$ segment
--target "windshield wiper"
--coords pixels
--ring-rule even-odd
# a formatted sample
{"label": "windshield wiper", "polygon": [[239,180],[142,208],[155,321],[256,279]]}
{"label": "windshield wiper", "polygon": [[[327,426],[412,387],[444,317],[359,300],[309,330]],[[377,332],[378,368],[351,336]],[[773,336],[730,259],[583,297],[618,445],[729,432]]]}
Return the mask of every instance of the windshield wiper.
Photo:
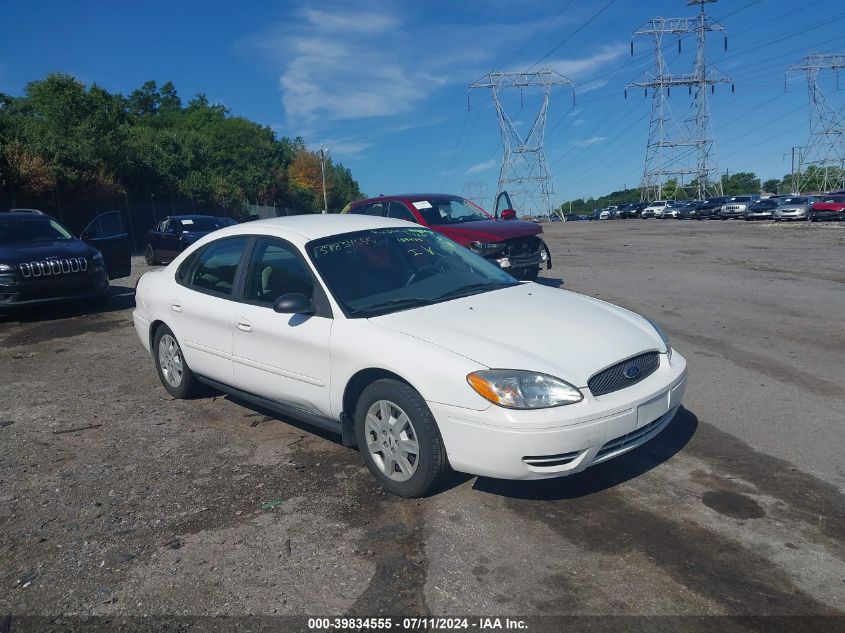
{"label": "windshield wiper", "polygon": [[355,314],[362,313],[367,313],[386,308],[398,308],[413,307],[432,304],[438,302],[440,298],[433,299],[422,297],[403,297],[389,300],[354,310]]}
{"label": "windshield wiper", "polygon": [[458,297],[468,294],[473,294],[477,291],[490,290],[518,285],[518,283],[502,282],[481,282],[471,284],[454,289],[443,294],[438,297],[439,300]]}

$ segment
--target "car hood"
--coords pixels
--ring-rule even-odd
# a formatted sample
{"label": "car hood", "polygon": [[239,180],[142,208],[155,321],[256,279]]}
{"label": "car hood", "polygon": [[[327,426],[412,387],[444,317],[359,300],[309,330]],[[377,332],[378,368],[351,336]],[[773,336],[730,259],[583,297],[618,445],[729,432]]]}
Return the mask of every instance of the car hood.
{"label": "car hood", "polygon": [[48,258],[91,257],[95,251],[92,247],[80,240],[59,240],[61,241],[10,244],[0,245],[0,263],[11,264],[42,260]]}
{"label": "car hood", "polygon": [[473,241],[479,241],[496,242],[517,237],[526,237],[540,234],[544,231],[541,226],[533,222],[514,220],[498,220],[490,219],[446,225],[432,225],[431,228],[445,235],[456,242],[466,245]]}
{"label": "car hood", "polygon": [[643,318],[627,310],[586,296],[533,283],[524,283],[516,286],[372,318],[372,323],[427,342],[463,356],[489,368],[519,369],[536,371],[556,376],[581,388],[593,374],[620,361],[650,350],[663,351],[665,346],[654,328]]}

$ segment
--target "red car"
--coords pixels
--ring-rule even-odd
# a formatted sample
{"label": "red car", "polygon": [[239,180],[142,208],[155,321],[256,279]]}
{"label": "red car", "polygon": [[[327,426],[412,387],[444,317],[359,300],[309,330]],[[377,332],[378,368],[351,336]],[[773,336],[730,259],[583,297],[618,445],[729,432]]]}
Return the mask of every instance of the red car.
{"label": "red car", "polygon": [[812,205],[808,213],[808,219],[811,221],[828,220],[845,220],[845,194],[838,193],[819,196],[817,200]]}
{"label": "red car", "polygon": [[542,265],[551,270],[551,258],[548,248],[540,236],[544,230],[537,223],[517,220],[507,192],[502,192],[497,199],[497,218],[491,215],[472,202],[459,196],[444,194],[410,194],[383,196],[356,201],[346,206],[342,213],[361,214],[401,219],[416,223],[439,232],[497,264],[518,278],[536,280]]}

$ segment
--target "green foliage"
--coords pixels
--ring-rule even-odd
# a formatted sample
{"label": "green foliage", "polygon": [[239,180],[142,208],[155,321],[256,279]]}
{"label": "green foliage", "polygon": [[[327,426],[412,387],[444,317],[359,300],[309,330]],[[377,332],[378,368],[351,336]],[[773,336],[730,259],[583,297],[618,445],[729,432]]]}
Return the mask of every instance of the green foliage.
{"label": "green foliage", "polygon": [[[288,174],[297,152],[316,158],[301,139],[278,138],[270,128],[231,114],[224,106],[210,103],[204,94],[198,94],[185,106],[171,81],[160,86],[150,80],[127,96],[112,94],[94,84],[87,86],[70,75],[55,73],[27,85],[23,98],[0,94],[0,184],[4,200],[39,205],[45,209],[119,199],[148,200],[152,197],[191,200],[199,209],[205,205],[237,211],[249,202],[283,207],[295,212],[313,212],[322,208],[322,182],[293,183]],[[348,167],[328,161],[325,167],[330,210],[335,212],[362,194]]]}
{"label": "green foliage", "polygon": [[752,172],[738,172],[729,176],[722,176],[722,184],[724,195],[736,195],[754,193],[759,193],[761,186],[760,179]]}

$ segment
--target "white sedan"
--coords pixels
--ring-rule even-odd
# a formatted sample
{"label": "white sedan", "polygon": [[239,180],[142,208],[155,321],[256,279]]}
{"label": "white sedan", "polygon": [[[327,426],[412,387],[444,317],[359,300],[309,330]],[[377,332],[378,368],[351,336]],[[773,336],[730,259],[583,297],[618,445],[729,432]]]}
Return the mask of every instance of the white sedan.
{"label": "white sedan", "polygon": [[358,447],[369,469],[387,490],[402,496],[419,496],[431,491],[450,468],[467,473],[510,479],[537,479],[569,475],[627,452],[658,434],[677,412],[686,386],[686,363],[657,325],[633,313],[594,298],[529,282],[520,283],[497,266],[438,233],[403,221],[357,215],[316,215],[258,221],[219,230],[196,242],[166,267],[142,275],[137,287],[134,325],[141,342],[152,355],[163,387],[176,398],[190,397],[201,382],[261,406],[340,434],[345,445]]}

